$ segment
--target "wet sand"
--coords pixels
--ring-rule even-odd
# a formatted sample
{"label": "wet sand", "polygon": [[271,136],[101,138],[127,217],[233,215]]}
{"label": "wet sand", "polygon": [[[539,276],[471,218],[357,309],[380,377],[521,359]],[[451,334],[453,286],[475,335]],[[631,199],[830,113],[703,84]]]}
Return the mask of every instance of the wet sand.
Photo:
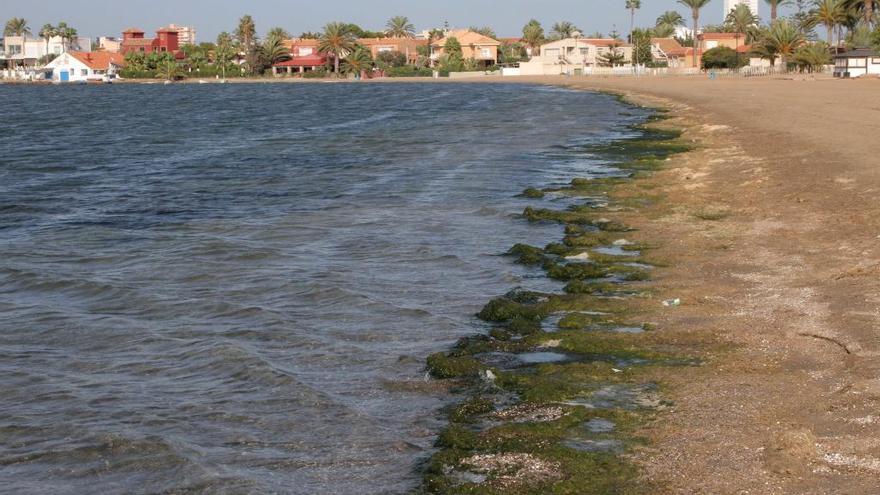
{"label": "wet sand", "polygon": [[880,209],[880,152],[876,145],[880,122],[880,80],[845,81],[796,77],[792,79],[737,79],[710,81],[704,78],[604,79],[536,78],[527,81],[619,92],[642,104],[665,106],[700,149],[673,159],[667,169],[646,180],[665,198],[624,222],[637,225],[645,238],[660,242],[658,255],[670,261],[670,267],[657,271],[658,299],[682,298],[682,307],[656,309],[656,319],[671,338],[700,351],[707,364],[696,369],[664,371],[658,377],[676,406],[656,418],[644,433],[653,443],[636,454],[646,476],[669,493],[719,493],[876,494],[880,477]]}

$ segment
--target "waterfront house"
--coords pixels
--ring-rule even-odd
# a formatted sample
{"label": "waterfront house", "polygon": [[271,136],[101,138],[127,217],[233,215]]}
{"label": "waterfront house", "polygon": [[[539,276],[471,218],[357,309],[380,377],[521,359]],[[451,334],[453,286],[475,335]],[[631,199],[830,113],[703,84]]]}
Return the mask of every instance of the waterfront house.
{"label": "waterfront house", "polygon": [[579,38],[568,38],[544,44],[540,47],[539,54],[533,57],[527,62],[520,63],[520,75],[555,75],[566,74],[570,75],[584,73],[589,69],[603,65],[603,58],[613,52],[622,55],[625,64],[631,64],[633,46],[613,39]]}
{"label": "waterfront house", "polygon": [[841,78],[854,78],[866,76],[876,76],[880,75],[880,53],[873,49],[869,48],[858,48],[840,53],[834,56],[834,76]]}
{"label": "waterfront house", "polygon": [[158,30],[155,38],[146,38],[144,31],[138,28],[130,28],[123,32],[123,38],[120,50],[123,55],[131,53],[173,53],[177,59],[183,58],[184,54],[180,51],[179,34],[176,29],[163,28]]}
{"label": "waterfront house", "polygon": [[125,65],[124,55],[118,53],[99,51],[97,52],[68,52],[60,55],[44,67],[46,78],[58,82],[95,82],[111,80]]}
{"label": "waterfront house", "polygon": [[51,56],[56,56],[68,50],[86,52],[91,51],[91,40],[86,37],[77,37],[71,40],[62,39],[59,35],[49,39],[48,44],[45,39],[36,37],[6,36],[0,47],[0,59],[4,60],[7,67],[28,67],[32,68],[40,65],[40,61]]}
{"label": "waterfront house", "polygon": [[652,60],[656,63],[662,64],[665,63],[667,67],[674,68],[680,67],[686,65],[685,57],[689,53],[687,49],[680,44],[675,38],[652,38],[651,42]]}
{"label": "waterfront house", "polygon": [[405,55],[407,63],[414,64],[418,59],[418,48],[421,46],[427,46],[427,40],[420,40],[409,38],[362,38],[358,40],[359,44],[370,50],[371,54],[374,59],[382,53],[390,53],[397,52]]}
{"label": "waterfront house", "polygon": [[463,59],[467,60],[472,59],[479,63],[482,67],[487,67],[496,65],[498,61],[498,49],[501,43],[497,40],[483,35],[470,30],[454,30],[448,32],[447,36],[432,43],[431,48],[431,58],[434,62],[444,55],[447,42],[450,38],[454,38],[458,40],[462,48]]}
{"label": "waterfront house", "polygon": [[324,54],[318,52],[319,41],[316,39],[297,38],[286,40],[284,43],[292,57],[288,60],[274,64],[272,68],[273,75],[279,76],[286,75],[302,74],[316,70],[325,67],[328,63],[328,57]]}

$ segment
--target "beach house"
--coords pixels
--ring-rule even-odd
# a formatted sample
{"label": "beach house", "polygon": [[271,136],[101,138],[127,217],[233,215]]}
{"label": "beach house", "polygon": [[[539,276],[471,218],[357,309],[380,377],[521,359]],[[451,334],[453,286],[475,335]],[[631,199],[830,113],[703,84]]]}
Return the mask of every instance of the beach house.
{"label": "beach house", "polygon": [[858,48],[837,54],[834,58],[834,77],[843,78],[854,78],[868,76],[880,76],[880,53],[870,48]]}
{"label": "beach house", "polygon": [[463,59],[467,60],[472,59],[482,66],[487,67],[496,65],[498,61],[498,50],[501,43],[497,40],[470,30],[453,30],[448,32],[445,37],[434,42],[431,46],[431,60],[436,61],[446,53],[445,47],[450,38],[454,38],[461,44]]}
{"label": "beach house", "polygon": [[85,52],[91,51],[91,40],[87,37],[76,37],[71,40],[64,39],[59,36],[53,36],[47,42],[44,38],[15,36],[6,36],[0,47],[0,60],[5,60],[7,67],[34,67],[39,65],[40,60],[50,56],[58,55],[69,50]]}
{"label": "beach house", "polygon": [[407,63],[414,64],[418,59],[418,50],[419,46],[427,46],[427,40],[420,40],[409,38],[362,38],[358,40],[359,44],[370,50],[371,54],[374,59],[382,53],[401,53],[406,57]]}
{"label": "beach house", "polygon": [[317,39],[299,38],[285,40],[284,43],[291,55],[291,59],[274,64],[272,68],[273,75],[278,76],[300,74],[314,71],[320,68],[325,67],[328,63],[328,57],[318,51],[319,42]]}
{"label": "beach house", "polygon": [[655,63],[664,64],[668,67],[675,68],[681,67],[686,65],[686,57],[689,51],[684,47],[674,38],[651,38],[651,45],[652,59]]}
{"label": "beach house", "polygon": [[527,62],[520,63],[520,75],[553,75],[582,73],[592,68],[606,65],[605,59],[611,52],[623,57],[621,65],[631,64],[633,46],[614,39],[580,38],[567,38],[541,45],[538,56],[534,56]]}
{"label": "beach house", "polygon": [[118,53],[99,51],[95,52],[68,52],[60,55],[44,67],[45,73],[45,78],[57,82],[93,82],[110,81],[125,65],[124,55]]}

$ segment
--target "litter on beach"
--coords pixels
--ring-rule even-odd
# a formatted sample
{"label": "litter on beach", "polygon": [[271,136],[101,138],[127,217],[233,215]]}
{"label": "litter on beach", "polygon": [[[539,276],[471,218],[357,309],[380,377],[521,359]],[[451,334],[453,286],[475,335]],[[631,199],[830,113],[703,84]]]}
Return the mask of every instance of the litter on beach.
{"label": "litter on beach", "polygon": [[663,306],[668,307],[676,307],[681,305],[681,299],[675,298],[677,299],[672,299],[663,301]]}

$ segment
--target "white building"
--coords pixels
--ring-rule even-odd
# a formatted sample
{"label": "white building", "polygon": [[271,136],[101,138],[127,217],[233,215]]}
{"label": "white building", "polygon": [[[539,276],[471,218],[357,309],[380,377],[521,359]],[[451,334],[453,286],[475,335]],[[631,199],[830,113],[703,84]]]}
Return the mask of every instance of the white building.
{"label": "white building", "polygon": [[726,18],[730,11],[734,10],[738,4],[744,4],[748,6],[752,12],[755,17],[759,17],[759,0],[724,0],[723,18],[727,19]]}
{"label": "white building", "polygon": [[880,75],[880,54],[872,49],[868,48],[859,48],[838,54],[834,58],[834,77],[853,78],[868,76],[876,76]]}
{"label": "white building", "polygon": [[67,52],[57,57],[44,67],[46,78],[56,82],[95,82],[108,81],[113,78],[125,65],[123,54],[99,51],[94,53],[84,52]]}
{"label": "white building", "polygon": [[174,30],[178,32],[178,41],[180,46],[187,45],[196,45],[196,31],[194,27],[184,26],[179,26],[172,23],[165,27],[160,29],[165,29]]}
{"label": "white building", "polygon": [[72,40],[63,40],[58,35],[47,40],[31,36],[26,37],[14,36],[8,36],[3,39],[2,51],[0,51],[0,59],[5,60],[8,66],[17,67],[22,66],[33,67],[37,65],[39,60],[49,55],[56,56],[66,51],[91,52],[91,40],[86,37],[79,37]]}
{"label": "white building", "polygon": [[588,69],[602,65],[602,57],[613,51],[623,56],[624,64],[629,65],[632,59],[632,46],[613,39],[569,38],[552,42],[540,46],[540,54],[533,57],[527,62],[520,63],[519,75],[554,75],[583,73]]}

